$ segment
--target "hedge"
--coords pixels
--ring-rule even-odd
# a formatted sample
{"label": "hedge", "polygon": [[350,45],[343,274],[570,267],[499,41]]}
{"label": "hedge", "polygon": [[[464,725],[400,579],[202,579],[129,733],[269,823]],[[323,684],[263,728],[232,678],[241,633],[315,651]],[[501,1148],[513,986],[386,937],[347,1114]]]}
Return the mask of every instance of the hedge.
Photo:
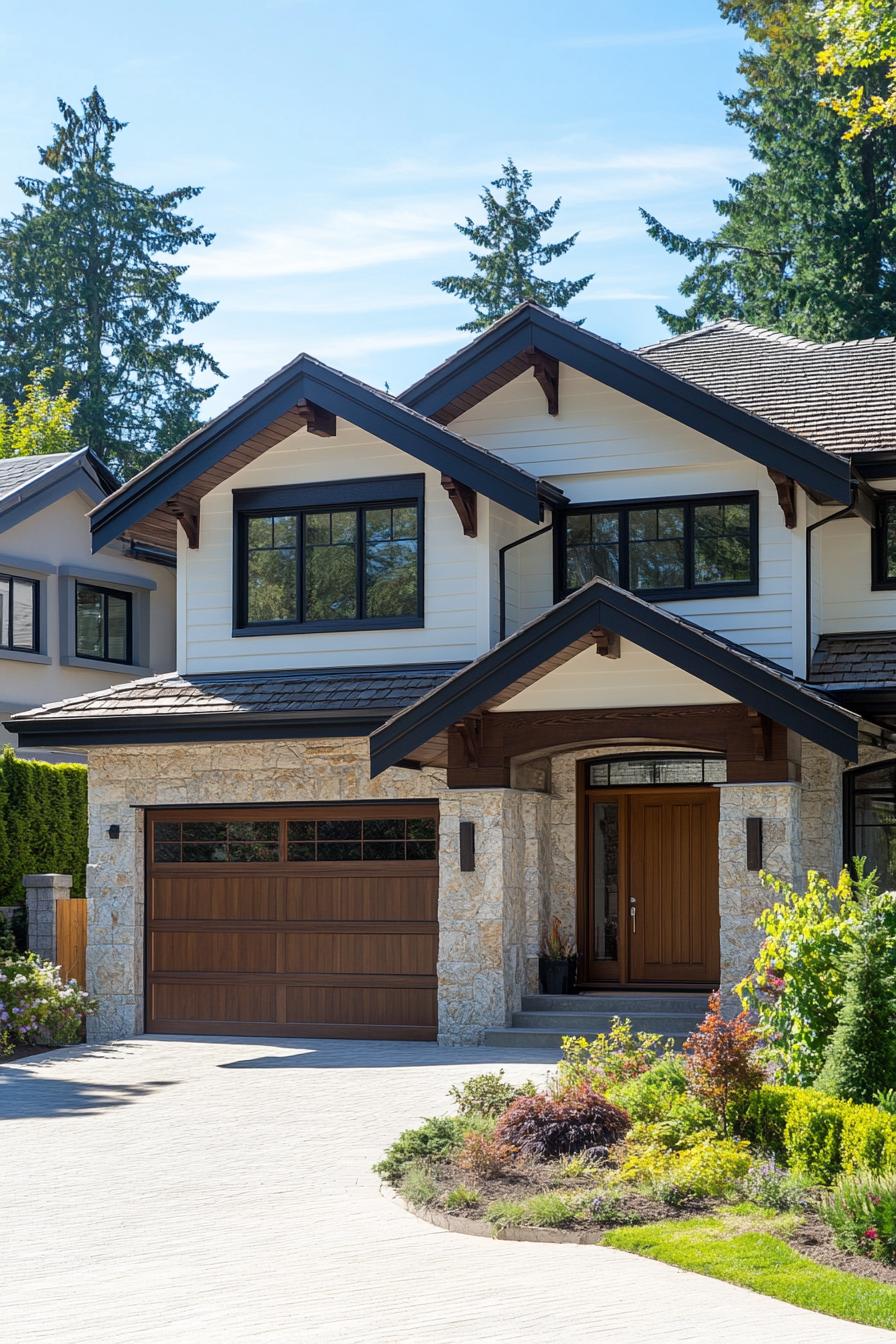
{"label": "hedge", "polygon": [[8,746],[0,754],[0,904],[15,904],[23,901],[22,875],[29,873],[54,872],[70,874],[73,878],[72,895],[84,896],[87,855],[87,768],[76,764],[52,764],[18,758]]}
{"label": "hedge", "polygon": [[824,1185],[830,1185],[839,1173],[864,1169],[876,1172],[896,1171],[896,1118],[875,1105],[852,1103],[812,1089],[777,1085],[765,1085],[752,1094],[739,1118],[739,1129],[743,1135],[784,1162],[794,1171]]}

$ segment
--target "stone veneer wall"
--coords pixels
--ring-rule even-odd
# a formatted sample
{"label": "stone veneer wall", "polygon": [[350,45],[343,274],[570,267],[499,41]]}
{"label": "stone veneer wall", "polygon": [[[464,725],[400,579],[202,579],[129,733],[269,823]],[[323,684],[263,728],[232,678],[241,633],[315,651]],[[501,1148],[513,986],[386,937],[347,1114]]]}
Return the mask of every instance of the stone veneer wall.
{"label": "stone veneer wall", "polygon": [[[442,770],[390,770],[373,782],[368,778],[368,743],[358,739],[193,745],[151,745],[91,750],[89,785],[90,839],[87,987],[100,1001],[99,1013],[89,1020],[90,1039],[98,1042],[143,1031],[144,847],[143,806],[437,798],[441,806],[439,916],[440,920],[439,985],[440,1040],[448,1044],[476,1043],[485,1027],[503,1025],[519,1004],[527,960],[527,906],[539,888],[538,815],[545,805],[542,796],[523,790],[447,791]],[[476,870],[460,873],[458,822],[462,819],[476,822]],[[120,839],[109,840],[108,831],[112,824],[120,826]]]}

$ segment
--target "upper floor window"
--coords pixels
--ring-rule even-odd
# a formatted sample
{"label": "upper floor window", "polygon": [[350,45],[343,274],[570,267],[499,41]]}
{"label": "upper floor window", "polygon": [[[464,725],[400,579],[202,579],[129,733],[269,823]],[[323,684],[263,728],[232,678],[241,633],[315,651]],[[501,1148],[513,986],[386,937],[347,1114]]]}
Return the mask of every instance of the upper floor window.
{"label": "upper floor window", "polygon": [[236,562],[235,627],[241,630],[272,633],[293,629],[349,629],[360,624],[383,627],[422,625],[423,477],[404,477],[239,493],[236,503]]}
{"label": "upper floor window", "polygon": [[637,501],[605,506],[574,507],[566,513],[560,537],[561,592],[568,593],[599,576],[640,594],[665,598],[705,595],[749,594],[758,591],[758,503],[756,494],[737,496],[715,496],[684,500]]}
{"label": "upper floor window", "polygon": [[39,643],[39,623],[38,618],[39,596],[39,585],[38,581],[0,572],[0,648],[21,652],[37,652]]}
{"label": "upper floor window", "polygon": [[132,632],[132,601],[129,593],[78,581],[75,585],[75,653],[77,657],[127,664],[131,662]]}
{"label": "upper floor window", "polygon": [[874,587],[896,587],[896,494],[882,496],[878,499],[876,526],[872,532],[872,581]]}

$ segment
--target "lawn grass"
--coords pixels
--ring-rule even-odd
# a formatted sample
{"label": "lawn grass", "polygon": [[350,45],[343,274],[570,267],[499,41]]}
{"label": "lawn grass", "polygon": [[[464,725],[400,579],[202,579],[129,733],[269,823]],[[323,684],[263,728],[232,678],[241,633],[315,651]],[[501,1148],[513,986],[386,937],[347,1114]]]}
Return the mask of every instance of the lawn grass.
{"label": "lawn grass", "polygon": [[795,1251],[774,1232],[787,1233],[793,1224],[792,1216],[752,1214],[730,1211],[718,1216],[662,1222],[613,1230],[603,1236],[601,1243],[725,1281],[831,1316],[873,1326],[896,1329],[896,1288],[819,1264]]}

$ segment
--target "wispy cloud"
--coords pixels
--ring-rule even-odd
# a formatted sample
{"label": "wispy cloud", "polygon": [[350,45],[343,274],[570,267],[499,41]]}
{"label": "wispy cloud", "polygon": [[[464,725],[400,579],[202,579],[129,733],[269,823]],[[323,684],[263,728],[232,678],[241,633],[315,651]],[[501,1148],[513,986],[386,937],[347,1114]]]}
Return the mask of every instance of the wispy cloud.
{"label": "wispy cloud", "polygon": [[647,29],[638,31],[575,35],[557,39],[551,44],[557,48],[574,49],[640,48],[649,46],[688,45],[716,40],[729,36],[728,32],[722,23],[712,25],[694,26],[660,31]]}
{"label": "wispy cloud", "polygon": [[[401,329],[376,332],[357,332],[335,335],[315,332],[311,355],[327,363],[336,363],[373,354],[422,347],[443,346],[456,347],[463,341],[455,326],[441,329]],[[268,374],[297,356],[305,346],[286,337],[276,341],[245,340],[238,338],[222,338],[214,342],[215,355],[227,369],[245,375],[261,372]]]}

